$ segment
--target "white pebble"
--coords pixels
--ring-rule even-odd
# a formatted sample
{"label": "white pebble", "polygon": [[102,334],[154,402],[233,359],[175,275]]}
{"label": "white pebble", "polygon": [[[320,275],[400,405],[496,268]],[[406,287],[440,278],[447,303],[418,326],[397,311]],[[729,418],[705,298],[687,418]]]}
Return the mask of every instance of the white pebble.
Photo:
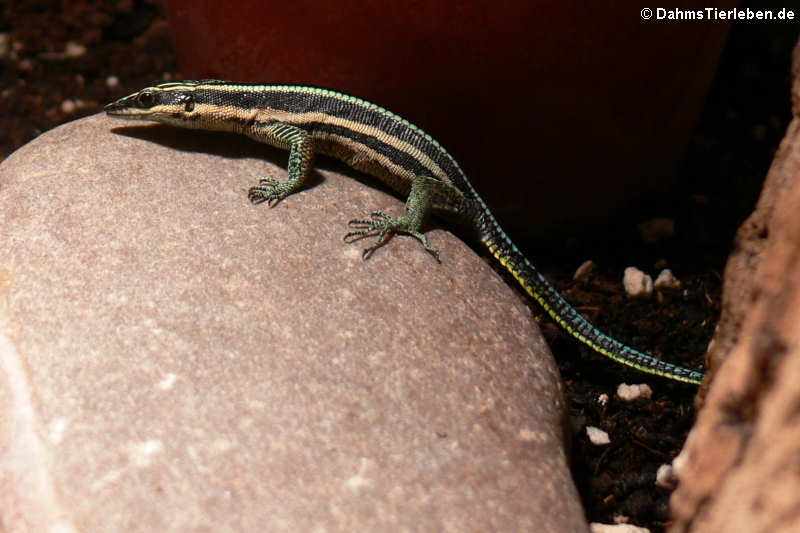
{"label": "white pebble", "polygon": [[111,75],[113,76],[108,76],[105,81],[106,86],[110,88],[114,88],[118,86],[119,84],[119,78],[116,76]]}
{"label": "white pebble", "polygon": [[79,43],[72,41],[68,41],[65,46],[65,49],[63,53],[63,57],[68,58],[74,58],[82,56],[87,52],[87,48],[83,45]]}
{"label": "white pebble", "polygon": [[606,445],[610,443],[610,439],[608,433],[599,428],[591,426],[586,426],[586,432],[589,439],[592,444],[599,446]]}
{"label": "white pebble", "polygon": [[573,280],[583,280],[587,279],[592,272],[596,267],[595,263],[591,260],[587,260],[578,267],[575,272],[573,276]]}
{"label": "white pebble", "polygon": [[623,283],[626,293],[631,297],[646,297],[651,295],[653,291],[653,282],[651,277],[635,267],[627,267],[624,272]]}
{"label": "white pebble", "polygon": [[86,105],[84,101],[79,99],[73,100],[67,99],[62,102],[60,107],[62,112],[66,114],[71,114],[80,109],[85,107]]}
{"label": "white pebble", "polygon": [[600,406],[605,406],[608,404],[609,398],[608,394],[604,393],[603,393],[598,396],[598,397],[597,401]]}
{"label": "white pebble", "polygon": [[649,529],[629,524],[612,524],[590,523],[590,533],[650,533]]}
{"label": "white pebble", "polygon": [[64,52],[43,52],[39,54],[42,59],[56,61],[75,58],[83,56],[87,51],[86,47],[78,42],[70,41],[65,44]]}
{"label": "white pebble", "polygon": [[652,389],[646,384],[636,384],[630,385],[623,383],[618,386],[616,393],[619,398],[624,401],[629,402],[633,401],[639,398],[644,398],[649,399],[652,395]]}
{"label": "white pebble", "polygon": [[654,283],[654,287],[658,289],[678,289],[681,287],[681,283],[674,275],[670,269],[663,269],[658,275]]}
{"label": "white pebble", "polygon": [[657,469],[655,486],[668,490],[674,489],[677,485],[677,480],[672,466],[668,464],[663,464]]}

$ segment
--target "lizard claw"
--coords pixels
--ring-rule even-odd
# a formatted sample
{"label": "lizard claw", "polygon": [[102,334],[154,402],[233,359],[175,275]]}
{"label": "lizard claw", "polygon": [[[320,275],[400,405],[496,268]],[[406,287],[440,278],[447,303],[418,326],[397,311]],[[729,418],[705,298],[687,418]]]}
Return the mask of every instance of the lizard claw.
{"label": "lizard claw", "polygon": [[371,212],[371,219],[355,219],[348,222],[348,226],[354,230],[344,236],[344,242],[351,243],[372,236],[377,236],[375,243],[362,251],[362,259],[366,260],[379,248],[386,244],[394,233],[402,233],[410,235],[420,241],[424,248],[440,263],[439,253],[437,249],[429,244],[427,237],[422,233],[408,228],[408,221],[403,217],[394,218],[382,211]]}
{"label": "lizard claw", "polygon": [[281,200],[290,194],[291,190],[288,184],[271,177],[264,177],[259,180],[259,185],[250,188],[248,194],[249,200],[254,204],[258,204],[266,201],[270,207],[274,206]]}

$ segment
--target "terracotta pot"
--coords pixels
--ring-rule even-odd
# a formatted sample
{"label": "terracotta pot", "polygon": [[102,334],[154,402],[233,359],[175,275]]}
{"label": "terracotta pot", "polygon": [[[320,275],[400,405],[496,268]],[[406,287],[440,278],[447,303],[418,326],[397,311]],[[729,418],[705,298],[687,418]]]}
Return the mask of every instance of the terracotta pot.
{"label": "terracotta pot", "polygon": [[674,22],[642,19],[640,3],[581,3],[535,0],[500,3],[485,1],[438,1],[378,2],[294,0],[290,2],[168,0],[167,5],[183,75],[193,78],[214,77],[243,81],[286,82],[325,86],[364,97],[400,113],[439,139],[459,161],[505,225],[519,237],[606,219],[642,200],[669,189],[675,182],[674,172],[700,110],[729,26],[724,22]]}

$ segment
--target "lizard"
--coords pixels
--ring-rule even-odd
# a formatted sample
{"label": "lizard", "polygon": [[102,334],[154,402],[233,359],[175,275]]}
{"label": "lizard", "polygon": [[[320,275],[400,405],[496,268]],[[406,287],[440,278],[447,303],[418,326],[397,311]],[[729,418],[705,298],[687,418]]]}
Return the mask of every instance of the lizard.
{"label": "lizard", "polygon": [[375,177],[406,199],[403,216],[392,216],[383,211],[373,211],[369,217],[351,220],[345,243],[374,236],[373,244],[362,251],[366,260],[395,234],[407,234],[418,240],[427,252],[439,261],[439,253],[422,230],[428,215],[436,214],[454,217],[466,223],[489,253],[517,280],[524,291],[537,301],[552,319],[570,334],[594,350],[618,362],[643,372],[690,384],[701,384],[702,372],[667,362],[625,344],[602,332],[579,313],[526,257],[501,227],[496,218],[455,160],[437,140],[404,118],[378,105],[348,94],[318,87],[294,85],[237,83],[219,80],[165,82],[146,87],[105,106],[106,115],[123,119],[152,121],[182,128],[233,132],[288,151],[287,179],[283,181],[267,176],[248,190],[249,201],[271,206],[300,189],[311,171],[316,155],[332,156],[356,170]]}

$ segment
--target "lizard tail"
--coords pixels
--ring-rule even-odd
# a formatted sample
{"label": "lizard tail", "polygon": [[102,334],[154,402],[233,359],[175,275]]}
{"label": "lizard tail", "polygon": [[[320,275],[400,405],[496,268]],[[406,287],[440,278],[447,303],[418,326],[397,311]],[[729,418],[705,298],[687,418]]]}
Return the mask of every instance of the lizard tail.
{"label": "lizard tail", "polygon": [[[492,231],[484,231],[482,241],[492,254],[514,277],[529,295],[534,298],[551,317],[557,323],[573,336],[596,351],[620,363],[637,369],[641,371],[677,381],[699,385],[703,379],[703,373],[664,361],[640,351],[618,341],[599,330],[570,305],[553,285],[531,264],[501,229],[495,220],[491,220],[489,225],[494,226]],[[500,240],[491,236],[500,235]]]}

